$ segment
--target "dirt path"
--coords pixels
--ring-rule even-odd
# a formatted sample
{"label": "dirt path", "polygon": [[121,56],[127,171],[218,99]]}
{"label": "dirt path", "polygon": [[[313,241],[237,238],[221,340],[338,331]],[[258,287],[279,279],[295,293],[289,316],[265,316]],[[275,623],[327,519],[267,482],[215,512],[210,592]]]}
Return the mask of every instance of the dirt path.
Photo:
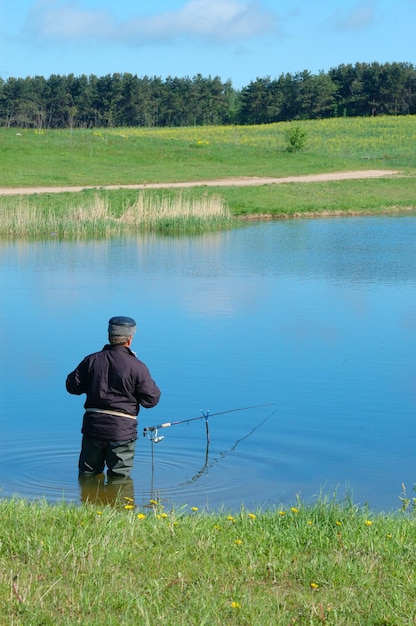
{"label": "dirt path", "polygon": [[105,190],[128,189],[151,189],[174,188],[200,187],[205,186],[215,187],[238,186],[255,186],[288,183],[297,183],[320,182],[342,180],[377,178],[400,174],[395,170],[364,170],[362,171],[352,171],[305,175],[303,176],[293,176],[277,178],[265,177],[240,177],[203,181],[160,183],[125,184],[117,185],[93,186],[64,186],[48,187],[0,188],[0,195],[18,195],[47,194],[69,192],[77,192],[88,189],[101,189]]}

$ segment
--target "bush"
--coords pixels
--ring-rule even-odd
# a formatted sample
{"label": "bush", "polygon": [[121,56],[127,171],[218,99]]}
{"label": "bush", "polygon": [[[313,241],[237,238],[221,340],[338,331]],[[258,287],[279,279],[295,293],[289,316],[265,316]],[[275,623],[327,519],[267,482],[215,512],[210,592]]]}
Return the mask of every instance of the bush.
{"label": "bush", "polygon": [[301,150],[305,147],[307,133],[301,127],[297,126],[292,126],[286,130],[285,134],[286,144],[286,152],[297,152]]}

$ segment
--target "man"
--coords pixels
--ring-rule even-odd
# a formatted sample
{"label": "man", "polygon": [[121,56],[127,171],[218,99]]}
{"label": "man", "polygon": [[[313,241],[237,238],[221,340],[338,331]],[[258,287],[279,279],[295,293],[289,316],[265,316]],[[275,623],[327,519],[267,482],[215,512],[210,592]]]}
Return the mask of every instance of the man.
{"label": "man", "polygon": [[152,378],[146,365],[136,357],[130,348],[136,329],[136,323],[131,317],[117,316],[109,319],[108,332],[109,343],[100,351],[85,357],[72,373],[67,376],[66,388],[69,393],[77,395],[86,394],[85,409],[82,428],[82,445],[79,460],[79,473],[92,475],[102,473],[106,464],[108,476],[129,476],[132,470],[137,436],[137,417],[141,406],[145,408],[152,408],[158,403],[161,392]]}

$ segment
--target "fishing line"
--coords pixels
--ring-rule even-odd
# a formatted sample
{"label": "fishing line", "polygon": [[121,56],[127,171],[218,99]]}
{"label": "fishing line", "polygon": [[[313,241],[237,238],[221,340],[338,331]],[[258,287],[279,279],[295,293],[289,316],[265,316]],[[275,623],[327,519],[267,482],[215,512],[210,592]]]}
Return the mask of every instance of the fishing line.
{"label": "fishing line", "polygon": [[267,404],[256,405],[218,412],[210,415],[209,411],[205,412],[201,409],[202,415],[198,417],[155,425],[153,426],[148,426],[143,429],[143,436],[147,436],[151,443],[152,453],[152,492],[153,490],[154,468],[154,444],[158,443],[164,439],[164,435],[159,435],[158,430],[176,425],[184,424],[205,419],[206,427],[206,434],[207,440],[205,458],[205,462],[202,468],[190,479],[183,483],[179,483],[179,485],[188,484],[194,482],[206,473],[209,467],[211,467],[220,460],[224,458],[229,452],[233,452],[241,442],[248,438],[277,412],[277,409],[258,423],[251,431],[236,441],[230,449],[221,453],[209,463],[209,449],[210,439],[208,423],[208,418],[232,413],[252,409],[262,408],[276,405],[276,403],[265,403]]}
{"label": "fishing line", "polygon": [[200,478],[212,467],[221,460],[225,458],[228,454],[233,452],[238,446],[241,442],[247,439],[254,434],[254,432],[267,422],[271,417],[277,413],[277,408],[269,415],[258,423],[252,430],[242,437],[237,440],[230,449],[220,452],[218,456],[213,458],[209,463],[208,460],[208,444],[207,446],[206,453],[205,462],[201,469],[192,477],[184,482],[179,485],[189,484],[193,483]]}

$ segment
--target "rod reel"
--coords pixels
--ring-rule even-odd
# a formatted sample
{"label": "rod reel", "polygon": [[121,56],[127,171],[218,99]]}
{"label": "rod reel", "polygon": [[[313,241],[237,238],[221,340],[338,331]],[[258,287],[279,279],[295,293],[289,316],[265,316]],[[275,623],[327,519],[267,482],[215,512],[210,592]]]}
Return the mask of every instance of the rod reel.
{"label": "rod reel", "polygon": [[164,439],[164,435],[158,435],[158,431],[157,427],[152,429],[148,429],[147,432],[147,437],[151,442],[156,444],[160,442]]}

